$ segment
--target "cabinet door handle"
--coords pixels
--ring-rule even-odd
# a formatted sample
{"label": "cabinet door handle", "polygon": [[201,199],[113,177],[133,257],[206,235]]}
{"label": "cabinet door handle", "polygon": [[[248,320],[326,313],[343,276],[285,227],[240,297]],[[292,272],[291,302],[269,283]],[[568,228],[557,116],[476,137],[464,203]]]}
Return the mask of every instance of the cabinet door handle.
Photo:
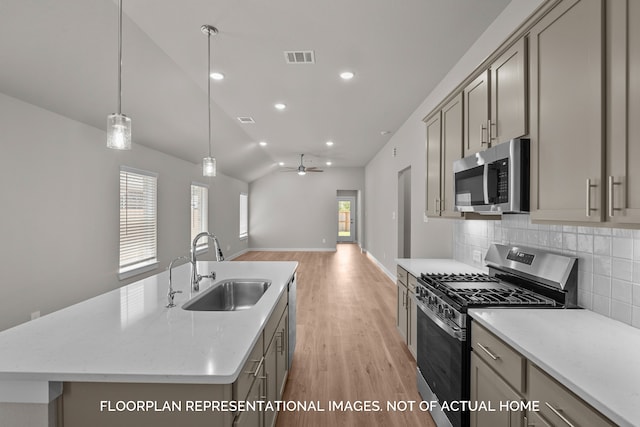
{"label": "cabinet door handle", "polygon": [[262,365],[264,361],[264,355],[260,360],[254,372],[253,371],[253,376],[256,377],[257,377]]}
{"label": "cabinet door handle", "polygon": [[494,361],[499,359],[500,357],[496,355],[495,355],[484,346],[478,342],[477,344],[485,353],[491,357]]}
{"label": "cabinet door handle", "polygon": [[550,403],[546,402],[545,401],[546,406],[556,415],[567,425],[571,427],[575,427],[569,420],[560,413],[560,409],[557,409],[553,407]]}
{"label": "cabinet door handle", "polygon": [[616,210],[622,210],[619,208],[615,208],[614,205],[614,186],[619,185],[621,185],[621,182],[615,182],[613,176],[609,176],[608,179],[608,211],[609,217],[613,217]]}
{"label": "cabinet door handle", "polygon": [[489,124],[489,141],[492,142],[492,141],[497,139],[497,137],[493,135],[497,135],[497,122],[490,119],[488,122]]}
{"label": "cabinet door handle", "polygon": [[488,129],[486,125],[487,124],[481,124],[481,136],[480,140],[481,146],[488,143],[486,142],[484,138],[485,134],[485,131],[488,135]]}
{"label": "cabinet door handle", "polygon": [[586,181],[586,212],[585,212],[587,217],[590,217],[591,213],[591,211],[597,211],[597,209],[595,208],[591,208],[591,189],[597,187],[597,185],[595,184],[591,184],[591,179],[587,178]]}
{"label": "cabinet door handle", "polygon": [[439,199],[437,198],[438,197],[434,198],[434,209],[437,215],[438,214],[440,213],[440,209],[439,204],[440,206]]}

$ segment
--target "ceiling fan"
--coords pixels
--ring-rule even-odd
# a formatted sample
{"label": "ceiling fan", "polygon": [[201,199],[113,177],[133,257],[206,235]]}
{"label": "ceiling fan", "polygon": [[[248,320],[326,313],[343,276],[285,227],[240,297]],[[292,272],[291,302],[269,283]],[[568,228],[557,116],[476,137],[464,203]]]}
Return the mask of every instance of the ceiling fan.
{"label": "ceiling fan", "polygon": [[303,158],[304,154],[300,154],[300,165],[296,168],[284,168],[287,170],[281,170],[284,172],[296,172],[301,176],[305,175],[308,172],[323,172],[323,170],[316,167],[305,167],[303,163]]}

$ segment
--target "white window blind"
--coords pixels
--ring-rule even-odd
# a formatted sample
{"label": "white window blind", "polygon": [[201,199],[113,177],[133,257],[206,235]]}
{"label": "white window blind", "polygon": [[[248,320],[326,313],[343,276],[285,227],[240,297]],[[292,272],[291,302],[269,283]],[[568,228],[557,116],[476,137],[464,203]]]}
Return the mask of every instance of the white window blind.
{"label": "white window blind", "polygon": [[157,262],[157,174],[129,168],[121,167],[120,174],[120,248],[119,265],[120,273],[131,271]]}
{"label": "white window blind", "polygon": [[[204,185],[195,183],[191,185],[191,239],[188,243],[192,242],[196,235],[204,231],[208,231],[208,187]],[[198,242],[197,250],[201,250],[208,249],[208,243],[209,239],[203,238]]]}
{"label": "white window blind", "polygon": [[240,202],[239,217],[239,237],[244,238],[248,237],[248,195],[241,192],[239,202]]}

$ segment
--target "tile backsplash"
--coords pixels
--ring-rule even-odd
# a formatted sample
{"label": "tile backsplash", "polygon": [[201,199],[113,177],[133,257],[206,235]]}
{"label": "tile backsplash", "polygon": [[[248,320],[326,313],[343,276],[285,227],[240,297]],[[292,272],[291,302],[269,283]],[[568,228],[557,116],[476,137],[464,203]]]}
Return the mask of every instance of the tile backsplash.
{"label": "tile backsplash", "polygon": [[482,260],[491,243],[513,244],[541,248],[579,258],[578,295],[578,304],[582,307],[631,325],[640,329],[640,230],[559,225],[532,224],[528,214],[503,215],[502,221],[485,221],[479,220],[467,221],[457,220],[454,229],[454,259],[483,269],[484,264],[477,261],[478,250],[482,255]]}

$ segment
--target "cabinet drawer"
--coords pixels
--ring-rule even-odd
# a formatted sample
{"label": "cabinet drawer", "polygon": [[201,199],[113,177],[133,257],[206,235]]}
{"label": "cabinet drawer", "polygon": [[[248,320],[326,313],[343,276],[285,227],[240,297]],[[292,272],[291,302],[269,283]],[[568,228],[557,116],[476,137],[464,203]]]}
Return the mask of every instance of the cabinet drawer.
{"label": "cabinet drawer", "polygon": [[414,292],[417,285],[417,278],[410,274],[408,274],[408,280],[407,282],[409,291]]}
{"label": "cabinet drawer", "polygon": [[259,377],[264,362],[263,351],[263,334],[261,333],[238,377],[233,386],[233,395],[235,400],[244,400],[246,397],[256,377]]}
{"label": "cabinet drawer", "polygon": [[471,346],[474,353],[484,361],[506,380],[508,384],[521,394],[525,392],[525,368],[526,359],[498,338],[476,323],[472,321]]}
{"label": "cabinet drawer", "polygon": [[397,280],[401,282],[406,286],[408,278],[407,280],[408,272],[399,266],[397,266]]}
{"label": "cabinet drawer", "polygon": [[560,426],[588,426],[592,427],[607,426],[615,426],[610,421],[597,411],[562,385],[550,377],[536,366],[529,362],[528,366],[529,388],[529,401],[539,401],[540,413],[551,425]]}
{"label": "cabinet drawer", "polygon": [[287,307],[288,299],[288,293],[285,289],[280,297],[271,315],[266,324],[264,331],[264,352],[267,349],[275,333],[281,318],[284,311]]}

